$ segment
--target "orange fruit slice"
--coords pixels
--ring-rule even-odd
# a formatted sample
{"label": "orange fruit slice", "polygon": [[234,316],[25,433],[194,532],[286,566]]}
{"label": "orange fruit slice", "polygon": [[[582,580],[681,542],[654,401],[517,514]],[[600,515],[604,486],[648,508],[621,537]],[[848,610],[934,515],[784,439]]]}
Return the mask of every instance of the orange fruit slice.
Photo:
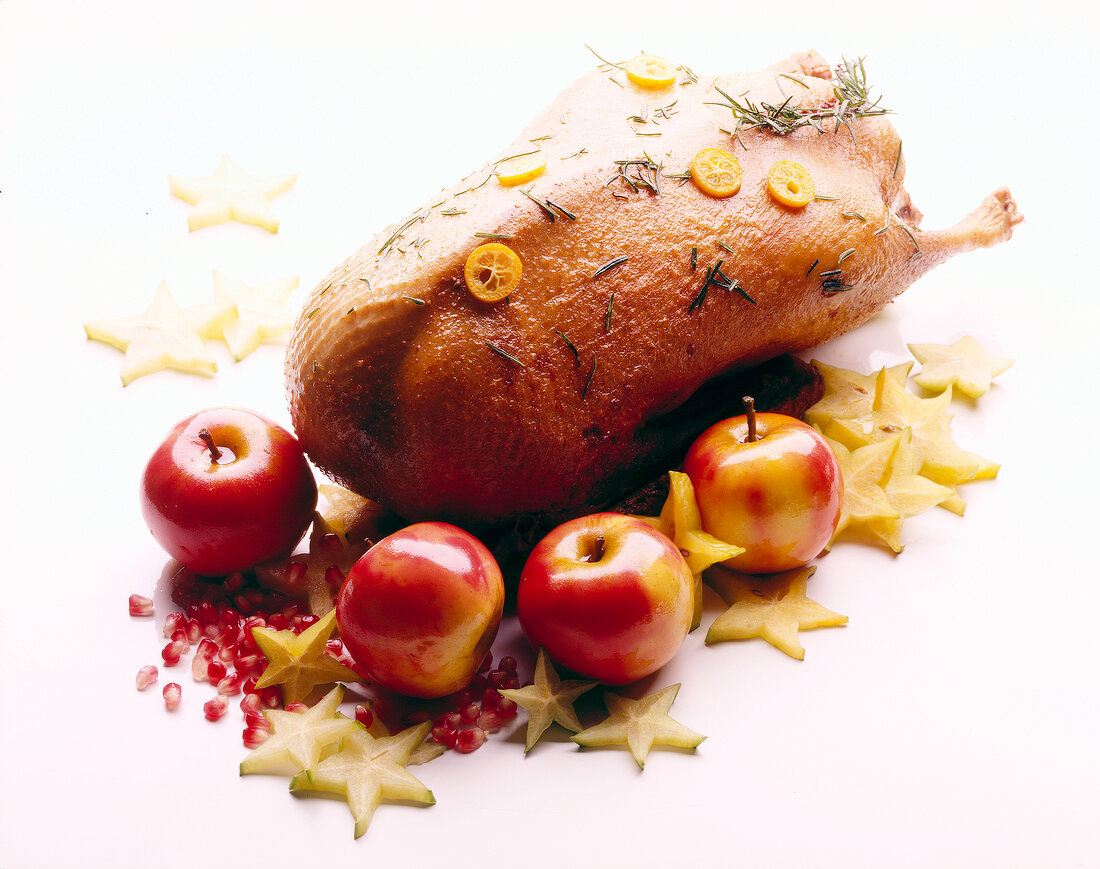
{"label": "orange fruit slice", "polygon": [[767,188],[772,197],[784,205],[798,208],[803,207],[815,198],[816,192],[812,176],[800,163],[787,160],[781,160],[774,163],[767,173]]}
{"label": "orange fruit slice", "polygon": [[515,186],[531,180],[542,174],[546,167],[545,160],[541,154],[535,154],[523,155],[503,161],[496,168],[496,174],[501,185],[508,187]]}
{"label": "orange fruit slice", "polygon": [[647,54],[640,54],[628,61],[624,66],[628,79],[637,86],[648,89],[661,89],[669,87],[675,84],[677,72],[677,68],[669,61],[659,56]]}
{"label": "orange fruit slice", "polygon": [[734,155],[722,149],[707,147],[697,152],[691,161],[690,170],[693,181],[700,190],[712,196],[722,198],[734,195],[739,191],[743,175],[741,165]]}
{"label": "orange fruit slice", "polygon": [[466,286],[473,296],[483,302],[496,302],[505,299],[519,284],[522,274],[522,263],[517,254],[504,244],[492,242],[480,246],[470,253],[465,263],[464,274]]}

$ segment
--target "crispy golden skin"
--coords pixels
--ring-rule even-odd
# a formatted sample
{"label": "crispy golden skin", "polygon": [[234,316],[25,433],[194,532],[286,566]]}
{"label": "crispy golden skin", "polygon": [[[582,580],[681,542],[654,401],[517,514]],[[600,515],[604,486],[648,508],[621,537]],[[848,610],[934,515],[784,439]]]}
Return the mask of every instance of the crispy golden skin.
{"label": "crispy golden skin", "polygon": [[[334,270],[314,291],[295,327],[286,359],[290,411],[299,437],[315,463],[333,478],[411,520],[435,517],[477,527],[532,513],[561,515],[603,503],[630,484],[630,472],[677,407],[709,380],[783,353],[812,347],[860,325],[930,268],[959,252],[1004,241],[1021,218],[1007,189],[995,192],[954,228],[935,232],[916,229],[920,216],[905,193],[899,135],[884,117],[867,117],[822,133],[808,126],[786,135],[748,129],[731,138],[733,120],[710,78],[656,92],[617,84],[599,70],[577,80],[500,157],[541,148],[548,169],[528,187],[533,198],[551,201],[555,217],[518,189],[501,186],[488,165],[406,220],[395,224]],[[834,96],[826,65],[811,52],[764,71],[717,79],[726,94],[807,107],[824,105]],[[483,304],[466,292],[462,275],[467,254],[482,242],[478,233],[501,233],[523,262],[523,280],[506,302]],[[733,151],[744,169],[742,188],[730,198],[713,198],[681,178],[696,151],[709,146]],[[799,209],[779,205],[765,190],[766,171],[778,159],[796,160],[811,172],[820,198]],[[659,191],[615,177],[619,161],[650,158],[661,165]],[[699,302],[707,270],[721,260],[723,272],[753,299],[713,283]],[[625,171],[654,181],[654,171],[627,165]],[[600,267],[621,256],[626,260],[597,276]]]}

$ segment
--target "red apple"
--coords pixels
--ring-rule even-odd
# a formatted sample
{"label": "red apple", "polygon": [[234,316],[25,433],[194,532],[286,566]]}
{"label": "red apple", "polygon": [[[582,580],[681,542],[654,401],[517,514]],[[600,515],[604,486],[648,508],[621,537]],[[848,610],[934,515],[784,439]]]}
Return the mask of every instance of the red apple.
{"label": "red apple", "polygon": [[554,529],[532,551],[522,572],[517,595],[517,613],[522,627],[532,646],[541,647],[557,663],[581,675],[613,686],[635,681],[659,669],[675,655],[689,630],[693,608],[693,576],[681,553],[669,539],[641,520],[618,513],[599,513],[570,521]]}
{"label": "red apple", "polygon": [[141,498],[143,516],[155,539],[172,557],[200,575],[223,576],[291,553],[311,522],[317,499],[317,484],[299,443],[288,431],[252,411],[230,408],[213,408],[179,422],[149,460],[143,476]]}
{"label": "red apple", "polygon": [[829,542],[839,519],[843,483],[837,462],[829,445],[816,430],[796,418],[774,413],[754,413],[747,399],[749,414],[718,422],[700,435],[687,452],[683,468],[694,487],[704,530],[722,540],[745,547],[746,551],[724,563],[743,573],[769,573],[793,569],[815,558]]}
{"label": "red apple", "polygon": [[426,698],[440,697],[461,690],[470,682],[491,646],[502,617],[504,589],[500,568],[487,548],[469,533],[447,523],[425,522],[403,528],[375,544],[352,567],[342,587],[336,605],[337,620],[344,645],[357,663],[378,683],[399,693]]}

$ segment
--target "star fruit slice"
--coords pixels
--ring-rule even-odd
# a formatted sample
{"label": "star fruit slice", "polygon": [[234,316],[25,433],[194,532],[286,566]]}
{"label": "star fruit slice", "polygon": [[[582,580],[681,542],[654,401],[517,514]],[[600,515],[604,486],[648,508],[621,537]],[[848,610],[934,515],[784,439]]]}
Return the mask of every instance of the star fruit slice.
{"label": "star fruit slice", "polygon": [[689,728],[667,715],[681,685],[675,684],[637,700],[605,691],[604,698],[610,715],[606,720],[573,736],[572,741],[585,748],[626,745],[639,767],[643,770],[650,750],[656,745],[693,750],[707,738]]}
{"label": "star fruit slice", "polygon": [[120,374],[123,385],[127,386],[138,378],[166,368],[189,373],[212,374],[218,370],[216,362],[205,346],[203,338],[213,338],[233,315],[232,305],[211,304],[180,308],[162,280],[150,305],[143,314],[119,318],[90,321],[83,325],[88,339],[108,344],[124,352],[125,356]]}
{"label": "star fruit slice", "polygon": [[252,628],[252,634],[269,664],[255,685],[259,689],[279,684],[283,686],[284,701],[288,704],[305,700],[316,686],[340,682],[358,682],[359,675],[324,651],[335,626],[335,609],[321,618],[299,635],[290,630],[277,631],[270,628]]}
{"label": "star fruit slice", "polygon": [[671,540],[681,551],[693,575],[693,614],[690,630],[699,627],[702,614],[702,572],[714,564],[726,560],[744,552],[744,547],[725,542],[702,530],[701,517],[691,479],[683,472],[669,471],[670,489],[660,515],[656,517],[637,517],[655,528]]}
{"label": "star fruit slice", "polygon": [[897,439],[889,439],[850,450],[841,442],[825,437],[836,456],[844,486],[844,494],[841,500],[841,511],[837,526],[829,545],[833,543],[847,528],[864,526],[876,519],[897,519],[902,516],[891,503],[883,486],[888,474],[888,470],[897,448]]}
{"label": "star fruit slice", "polygon": [[251,752],[240,765],[240,774],[283,774],[292,775],[315,766],[319,761],[325,748],[340,742],[344,737],[362,728],[356,721],[338,714],[337,709],[343,697],[343,688],[337,685],[315,705],[300,713],[275,709],[263,711],[273,729],[267,740]]}
{"label": "star fruit slice", "polygon": [[552,723],[556,723],[575,733],[582,729],[573,706],[575,699],[595,686],[599,682],[574,680],[562,682],[559,678],[544,650],[540,647],[537,658],[533,684],[517,689],[499,689],[500,694],[512,700],[528,712],[525,753],[529,752]]}
{"label": "star fruit slice", "polygon": [[229,221],[234,221],[259,226],[275,234],[278,230],[279,224],[270,207],[269,200],[293,186],[298,175],[250,175],[230,159],[228,155],[223,155],[218,166],[210,176],[184,177],[169,176],[171,194],[196,207],[188,214],[188,226],[190,231]]}
{"label": "star fruit slice", "polygon": [[288,333],[292,327],[294,314],[287,305],[288,298],[299,285],[299,278],[295,276],[275,280],[255,286],[251,286],[241,281],[228,278],[215,269],[213,273],[214,295],[216,303],[232,306],[235,314],[222,328],[220,337],[226,342],[235,360],[240,361],[257,349],[264,341]]}
{"label": "star fruit slice", "polygon": [[431,791],[406,769],[418,746],[423,743],[432,726],[429,720],[392,736],[376,739],[361,729],[344,736],[338,751],[293,778],[290,785],[291,790],[311,790],[338,794],[345,798],[355,822],[354,834],[357,839],[366,832],[376,809],[385,800],[404,800],[426,805],[434,804],[435,798]]}
{"label": "star fruit slice", "polygon": [[710,627],[705,640],[706,644],[759,637],[795,659],[804,660],[805,652],[798,639],[799,630],[847,625],[848,617],[829,610],[806,596],[807,580],[816,572],[816,566],[804,566],[787,572],[764,576],[750,576],[723,568],[708,576],[708,582],[729,605],[729,609],[717,617]]}
{"label": "star fruit slice", "polygon": [[1014,360],[987,353],[973,336],[966,336],[949,345],[930,343],[908,344],[909,350],[922,365],[921,371],[914,379],[919,386],[934,392],[940,392],[952,387],[971,398],[978,398],[989,391],[993,379],[1003,373],[1013,364]]}
{"label": "star fruit slice", "polygon": [[[870,416],[879,373],[865,374],[829,365],[815,360],[811,363],[823,378],[823,397],[805,412],[803,420],[824,430],[833,419],[862,420]],[[904,387],[913,363],[903,363],[885,369],[888,376]]]}

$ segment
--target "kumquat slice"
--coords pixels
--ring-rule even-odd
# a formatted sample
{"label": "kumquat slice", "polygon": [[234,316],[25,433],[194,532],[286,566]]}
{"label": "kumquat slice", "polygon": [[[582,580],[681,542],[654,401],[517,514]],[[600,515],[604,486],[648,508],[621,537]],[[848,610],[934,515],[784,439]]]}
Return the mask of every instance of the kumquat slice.
{"label": "kumquat slice", "polygon": [[800,163],[787,160],[779,160],[772,165],[767,174],[767,188],[772,197],[784,205],[799,208],[803,207],[815,198],[816,192],[812,176]]}
{"label": "kumquat slice", "polygon": [[511,187],[527,182],[539,176],[546,169],[546,161],[540,153],[522,155],[502,161],[496,168],[496,174],[499,182],[502,186]]}
{"label": "kumquat slice", "polygon": [[667,60],[659,56],[647,54],[640,54],[628,61],[624,66],[628,80],[640,87],[648,89],[661,89],[669,87],[676,83],[677,67]]}
{"label": "kumquat slice", "polygon": [[519,284],[522,273],[522,263],[517,254],[504,244],[493,242],[479,246],[471,252],[466,261],[464,271],[465,282],[468,289],[473,296],[483,302],[497,302],[506,298]]}
{"label": "kumquat slice", "polygon": [[714,197],[723,198],[736,194],[740,189],[743,175],[741,165],[734,155],[722,149],[709,147],[697,152],[691,161],[690,170],[693,181],[700,190]]}

